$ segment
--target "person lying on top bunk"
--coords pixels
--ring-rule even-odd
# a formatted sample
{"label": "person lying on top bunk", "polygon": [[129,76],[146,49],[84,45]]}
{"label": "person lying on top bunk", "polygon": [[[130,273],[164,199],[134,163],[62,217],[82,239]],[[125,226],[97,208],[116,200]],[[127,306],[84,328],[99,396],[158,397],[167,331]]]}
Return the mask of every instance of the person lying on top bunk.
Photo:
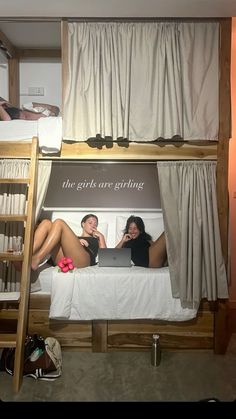
{"label": "person lying on top bunk", "polygon": [[0,97],[0,121],[8,121],[16,119],[27,120],[37,120],[42,117],[54,116],[58,116],[60,111],[59,107],[52,105],[33,102],[23,105],[22,109],[14,106],[4,99]]}
{"label": "person lying on top bunk", "polygon": [[145,230],[145,226],[144,222],[142,218],[137,216],[131,215],[127,220],[126,225],[123,236],[121,240],[116,246],[116,248],[120,248],[125,247],[131,248],[131,258],[135,266],[154,268],[158,268],[166,266],[167,260],[165,233],[163,232],[157,240],[153,241],[151,237]]}

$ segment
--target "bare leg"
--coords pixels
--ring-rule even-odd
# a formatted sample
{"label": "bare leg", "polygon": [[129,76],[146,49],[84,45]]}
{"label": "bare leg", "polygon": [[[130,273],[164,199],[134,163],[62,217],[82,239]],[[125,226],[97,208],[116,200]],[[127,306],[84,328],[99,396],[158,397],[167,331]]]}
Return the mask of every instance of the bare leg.
{"label": "bare leg", "polygon": [[161,236],[149,247],[149,267],[154,268],[159,268],[163,266],[166,261],[167,257],[166,246],[165,233],[163,232]]}
{"label": "bare leg", "polygon": [[[73,260],[75,267],[85,267],[90,265],[90,257],[88,253],[81,244],[78,238],[66,223],[62,220],[58,219],[53,222],[49,233],[40,249],[33,255],[32,262],[32,269],[35,270],[37,269],[40,262],[46,255],[59,251],[59,247],[61,247],[64,256],[70,256]],[[58,263],[60,251],[56,256],[56,261]]]}
{"label": "bare leg", "polygon": [[53,250],[51,254],[53,262],[56,263],[63,257],[65,256],[62,249],[61,245],[57,245]]}
{"label": "bare leg", "polygon": [[[43,244],[51,229],[53,224],[51,220],[45,219],[39,225],[35,231],[34,235],[33,254],[34,255],[40,248]],[[61,259],[64,255],[60,245],[57,245],[53,250],[51,255],[54,262],[55,261]]]}
{"label": "bare leg", "polygon": [[[43,244],[51,229],[52,225],[52,221],[45,219],[39,224],[34,233],[33,251],[33,255],[38,251]],[[22,269],[22,261],[14,261],[13,264],[15,268],[17,271],[21,271]]]}
{"label": "bare leg", "polygon": [[33,253],[34,254],[38,251],[43,244],[50,231],[52,227],[52,221],[47,219],[45,219],[40,223],[36,229],[34,234]]}

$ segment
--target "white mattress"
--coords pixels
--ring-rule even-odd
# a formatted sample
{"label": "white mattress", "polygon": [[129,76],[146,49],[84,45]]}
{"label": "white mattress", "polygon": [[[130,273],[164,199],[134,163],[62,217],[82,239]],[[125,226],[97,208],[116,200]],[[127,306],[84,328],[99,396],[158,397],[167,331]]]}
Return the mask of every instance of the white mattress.
{"label": "white mattress", "polygon": [[17,120],[13,120],[11,121],[0,121],[0,140],[3,141],[18,141],[31,140],[33,136],[37,136],[38,134],[38,122],[37,120],[33,121]]}
{"label": "white mattress", "polygon": [[39,274],[37,282],[38,286],[38,288],[40,291],[40,293],[44,293],[51,294],[52,279],[52,275],[55,268],[50,266],[45,269],[42,269]]}
{"label": "white mattress", "polygon": [[55,153],[59,152],[61,148],[62,136],[62,117],[48,117],[46,118],[41,118],[38,120],[33,121],[27,120],[22,120],[0,121],[0,141],[5,141],[9,142],[14,141],[27,141],[32,139],[32,137],[38,137],[39,141],[39,145],[41,152],[46,154]]}
{"label": "white mattress", "polygon": [[183,321],[193,319],[197,314],[197,308],[185,308],[181,307],[180,300],[172,297],[168,267],[157,269],[143,268],[135,266],[131,268],[103,268],[96,266],[80,269],[76,269],[72,272],[64,273],[58,272],[58,268],[51,267],[41,272],[39,276],[41,287],[41,292],[51,293],[51,297],[50,318],[58,319],[81,320],[106,319],[158,319],[172,321]]}

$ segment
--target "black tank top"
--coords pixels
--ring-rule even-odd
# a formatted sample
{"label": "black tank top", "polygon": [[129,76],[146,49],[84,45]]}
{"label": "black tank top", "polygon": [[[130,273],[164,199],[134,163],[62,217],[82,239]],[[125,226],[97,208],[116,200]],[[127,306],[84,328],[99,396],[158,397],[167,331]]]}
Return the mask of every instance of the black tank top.
{"label": "black tank top", "polygon": [[87,241],[89,245],[90,246],[86,247],[84,245],[84,249],[89,253],[90,257],[90,266],[92,266],[96,264],[96,259],[98,252],[99,245],[98,243],[98,239],[95,237],[78,237],[79,239],[83,239]]}
{"label": "black tank top", "polygon": [[150,243],[146,239],[141,236],[139,236],[135,239],[129,240],[129,241],[125,243],[123,247],[131,248],[131,258],[133,262],[136,266],[147,267],[149,266],[149,251]]}

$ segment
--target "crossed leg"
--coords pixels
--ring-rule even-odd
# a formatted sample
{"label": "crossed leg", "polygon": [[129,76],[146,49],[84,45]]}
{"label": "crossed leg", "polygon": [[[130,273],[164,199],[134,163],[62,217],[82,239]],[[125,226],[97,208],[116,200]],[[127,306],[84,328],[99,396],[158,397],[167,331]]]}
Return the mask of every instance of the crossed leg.
{"label": "crossed leg", "polygon": [[162,267],[165,263],[167,259],[165,233],[163,232],[159,238],[153,243],[151,245],[149,248],[149,267],[152,268],[158,268]]}

